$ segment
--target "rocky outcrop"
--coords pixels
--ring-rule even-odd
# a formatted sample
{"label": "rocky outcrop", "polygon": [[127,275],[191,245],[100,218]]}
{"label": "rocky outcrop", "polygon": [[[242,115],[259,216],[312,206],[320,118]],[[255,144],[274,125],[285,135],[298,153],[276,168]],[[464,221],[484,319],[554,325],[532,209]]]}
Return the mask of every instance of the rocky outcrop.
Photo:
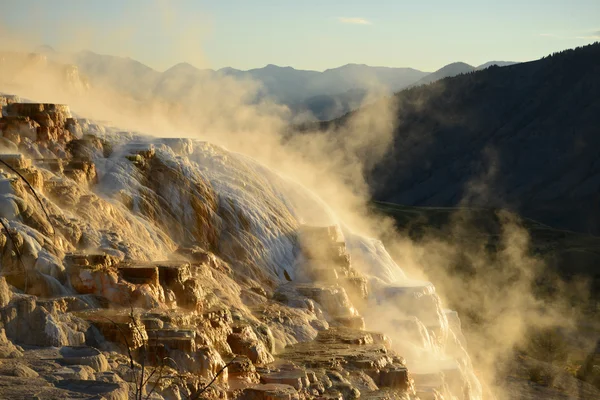
{"label": "rocky outcrop", "polygon": [[36,346],[52,346],[57,347],[73,345],[81,345],[85,343],[85,331],[87,327],[84,322],[70,314],[59,309],[52,304],[39,304],[34,296],[15,296],[8,305],[0,309],[0,317],[8,338],[18,343]]}
{"label": "rocky outcrop", "polygon": [[[402,358],[386,348],[386,341],[382,335],[345,328],[333,328],[320,332],[314,341],[299,344],[288,347],[281,356],[286,359],[316,372],[323,369],[328,370],[334,369],[343,372],[341,376],[332,382],[322,381],[323,387],[329,387],[329,392],[342,394],[356,390],[365,392],[382,387],[397,389],[407,393],[414,393],[413,382]],[[363,373],[367,374],[370,385],[365,385]]]}
{"label": "rocky outcrop", "polygon": [[267,349],[264,343],[257,336],[250,326],[234,326],[231,334],[227,336],[227,341],[231,348],[232,352],[238,355],[246,356],[253,364],[268,364],[274,361],[274,359]]}
{"label": "rocky outcrop", "polygon": [[91,367],[93,371],[98,373],[106,371],[109,369],[108,362],[105,356],[98,350],[92,347],[81,346],[79,347],[65,347],[61,348],[60,352],[63,357],[62,362],[68,365],[83,365]]}
{"label": "rocky outcrop", "polygon": [[64,141],[67,142],[72,139],[71,132],[64,126],[68,118],[71,118],[69,107],[65,105],[33,103],[12,103],[3,108],[6,115],[0,121],[0,128],[4,136],[15,141],[19,141],[25,138],[35,142],[44,143]]}
{"label": "rocky outcrop", "polygon": [[19,358],[23,356],[23,349],[16,345],[6,337],[6,332],[2,327],[0,330],[0,358],[4,359],[7,358]]}

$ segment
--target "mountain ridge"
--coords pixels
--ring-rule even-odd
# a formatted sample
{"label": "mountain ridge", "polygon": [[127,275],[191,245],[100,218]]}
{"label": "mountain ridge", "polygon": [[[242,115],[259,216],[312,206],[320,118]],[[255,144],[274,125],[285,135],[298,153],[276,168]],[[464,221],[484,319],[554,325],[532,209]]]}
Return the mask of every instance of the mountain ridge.
{"label": "mountain ridge", "polygon": [[[187,62],[178,63],[161,72],[131,58],[99,54],[91,51],[82,51],[72,55],[71,60],[93,84],[108,85],[139,98],[159,95],[170,101],[176,100],[181,95],[172,90],[165,90],[166,81],[171,82],[178,91],[182,91],[181,97],[186,97],[187,92],[193,92],[192,88],[202,84],[203,79],[227,76],[239,79],[246,79],[257,82],[261,87],[257,94],[250,97],[258,101],[267,98],[290,108],[294,114],[304,114],[308,112],[321,121],[340,116],[360,106],[367,93],[375,92],[384,95],[391,94],[425,78],[432,74],[408,67],[390,67],[351,63],[321,71],[297,69],[290,66],[279,66],[271,63],[264,67],[245,70],[227,67],[216,70],[198,68]],[[45,52],[48,57],[66,57],[55,52]]]}
{"label": "mountain ridge", "polygon": [[[399,107],[394,122],[393,142],[382,160],[367,174],[373,196],[377,200],[415,206],[455,206],[464,203],[468,205],[507,208],[555,227],[599,235],[600,215],[595,206],[600,197],[600,164],[596,150],[600,145],[596,127],[600,125],[600,43],[565,51],[534,61],[503,67],[494,67],[442,79],[428,85],[414,86],[393,96]],[[325,129],[334,126],[364,110],[358,110],[343,118],[324,124]]]}

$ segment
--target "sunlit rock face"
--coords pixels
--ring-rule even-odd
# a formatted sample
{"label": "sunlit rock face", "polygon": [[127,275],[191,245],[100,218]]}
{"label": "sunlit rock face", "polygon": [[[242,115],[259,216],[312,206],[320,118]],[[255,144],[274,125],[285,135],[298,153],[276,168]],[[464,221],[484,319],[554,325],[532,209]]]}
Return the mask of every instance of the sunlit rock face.
{"label": "sunlit rock face", "polygon": [[[0,315],[7,337],[16,343],[41,346],[90,346],[102,351],[118,381],[134,382],[136,367],[127,360],[129,355],[148,368],[164,368],[180,377],[163,382],[160,373],[152,376],[157,395],[167,398],[191,397],[216,376],[209,395],[240,399],[295,398],[396,398],[481,399],[481,388],[473,372],[457,314],[444,308],[431,283],[409,280],[379,241],[352,233],[319,198],[301,186],[246,157],[205,142],[187,139],[160,139],[117,130],[72,117],[67,106],[21,103],[2,97],[4,106],[0,127],[3,141],[0,168],[0,216],[4,225],[0,239],[3,280],[0,285]],[[100,380],[100,373],[91,371],[85,379]],[[5,354],[19,353],[19,348],[6,348]],[[89,348],[82,353],[97,354]]]}

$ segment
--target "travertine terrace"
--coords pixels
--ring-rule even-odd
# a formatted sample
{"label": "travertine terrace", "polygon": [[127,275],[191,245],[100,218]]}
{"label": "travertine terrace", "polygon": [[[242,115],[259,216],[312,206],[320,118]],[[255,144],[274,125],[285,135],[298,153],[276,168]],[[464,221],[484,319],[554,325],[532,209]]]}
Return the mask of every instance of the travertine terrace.
{"label": "travertine terrace", "polygon": [[[305,189],[245,157],[201,141],[186,139],[160,139],[109,128],[72,116],[67,105],[24,103],[14,96],[3,96],[0,124],[0,217],[4,225],[0,235],[0,350],[1,398],[96,398],[342,399],[359,398],[393,399],[480,399],[481,389],[473,373],[456,314],[444,309],[431,283],[410,281],[378,241],[349,232],[326,205]],[[394,331],[378,331],[377,315],[383,316]]]}

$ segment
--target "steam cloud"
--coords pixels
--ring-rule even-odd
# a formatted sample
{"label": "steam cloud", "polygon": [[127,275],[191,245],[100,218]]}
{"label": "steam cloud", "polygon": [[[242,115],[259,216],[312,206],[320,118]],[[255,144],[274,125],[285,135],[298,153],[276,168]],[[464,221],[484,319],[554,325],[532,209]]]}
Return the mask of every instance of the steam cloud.
{"label": "steam cloud", "polygon": [[[476,370],[491,386],[494,381],[495,366],[521,339],[530,326],[569,325],[560,308],[552,309],[539,302],[531,292],[531,287],[543,267],[542,261],[531,255],[527,233],[513,215],[500,212],[501,228],[498,253],[490,254],[482,241],[474,240],[465,242],[431,235],[416,243],[396,231],[392,220],[370,212],[368,187],[364,175],[379,162],[393,143],[399,105],[394,98],[380,98],[377,89],[364,102],[369,104],[362,111],[345,116],[340,126],[327,132],[313,131],[284,137],[290,116],[288,109],[269,100],[253,101],[262,88],[256,82],[215,75],[190,89],[175,102],[143,95],[136,98],[113,87],[88,85],[73,69],[65,82],[65,69],[41,57],[32,58],[22,49],[32,49],[42,41],[37,35],[12,32],[5,29],[0,32],[0,41],[6,50],[18,50],[20,54],[4,52],[0,59],[0,90],[37,101],[69,104],[76,113],[126,129],[144,132],[163,137],[191,137],[209,141],[250,156],[308,187],[326,201],[350,229],[371,236],[383,238],[398,264],[412,276],[432,280],[441,294],[466,309],[473,308],[484,318],[479,328],[467,326],[469,353],[473,357]],[[172,53],[164,56],[170,60],[187,60],[203,66],[208,62],[199,49],[209,24],[183,23],[165,1],[140,11],[145,14],[126,21],[144,20],[157,22],[156,29],[174,45]],[[138,35],[145,26],[125,25],[112,29],[113,34],[105,36],[106,30],[89,26],[73,17],[62,35],[62,43],[67,50],[101,47],[116,55],[127,52],[128,37]],[[477,181],[472,183],[463,204],[468,205],[470,199],[491,198],[490,186],[494,173],[494,163],[491,155],[490,169]],[[464,256],[479,273],[467,281],[456,278],[448,267]],[[452,237],[463,237],[472,230],[468,214],[459,211],[453,216]],[[368,329],[390,331],[384,318],[379,318],[378,324]],[[355,18],[339,18],[344,23],[369,24],[366,20]],[[179,82],[166,82],[168,92],[180,91]],[[488,290],[499,282],[504,282],[505,291],[498,293]],[[108,69],[115,74],[122,72],[117,64]],[[36,17],[32,24],[44,22]],[[177,30],[182,25],[193,28]],[[425,137],[414,140],[431,140]]]}

